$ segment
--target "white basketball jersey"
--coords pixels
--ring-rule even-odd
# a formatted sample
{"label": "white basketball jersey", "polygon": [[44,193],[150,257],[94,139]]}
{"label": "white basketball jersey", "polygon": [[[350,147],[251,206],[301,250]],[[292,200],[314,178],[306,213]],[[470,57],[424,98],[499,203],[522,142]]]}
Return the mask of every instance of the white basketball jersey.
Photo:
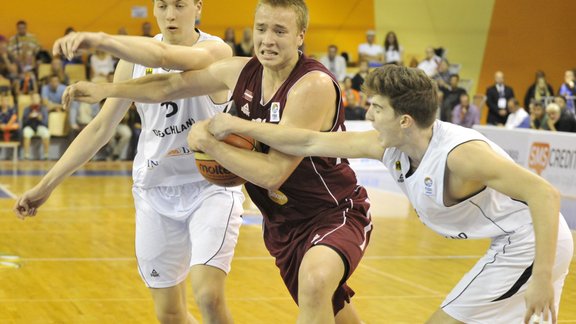
{"label": "white basketball jersey", "polygon": [[[444,206],[444,176],[446,168],[447,155],[458,145],[475,140],[485,141],[499,154],[511,159],[505,151],[477,131],[441,121],[436,121],[433,127],[433,134],[428,148],[420,164],[414,173],[407,177],[410,168],[410,164],[408,156],[395,148],[390,148],[385,151],[382,162],[389,168],[391,174],[413,205],[421,221],[435,231],[447,237],[457,239],[494,237],[513,232],[522,225],[531,223],[530,213],[527,205],[487,187],[479,193],[455,205],[448,207]],[[470,156],[469,163],[475,163],[474,156]]]}
{"label": "white basketball jersey", "polygon": [[[216,114],[224,111],[229,103],[219,105],[213,103],[209,96],[200,96],[190,98],[175,100],[155,104],[135,103],[141,119],[142,130],[139,139],[136,156],[134,160],[133,174],[134,186],[146,188],[161,186],[175,186],[204,180],[197,170],[193,154],[188,147],[186,139],[189,130],[195,122],[213,117]],[[150,74],[157,74],[175,72],[181,72],[174,70],[168,70],[161,68],[149,68],[139,65],[134,65],[133,78],[141,77]],[[210,40],[222,40],[215,36],[200,32],[198,42]],[[156,40],[162,41],[162,34],[154,36]]]}

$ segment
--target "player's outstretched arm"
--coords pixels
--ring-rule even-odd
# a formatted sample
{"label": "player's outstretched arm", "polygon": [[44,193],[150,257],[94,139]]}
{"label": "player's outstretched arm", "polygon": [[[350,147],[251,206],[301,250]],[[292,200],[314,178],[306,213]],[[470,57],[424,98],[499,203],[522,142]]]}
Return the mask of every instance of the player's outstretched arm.
{"label": "player's outstretched arm", "polygon": [[[554,324],[556,320],[554,301],[554,292],[552,282],[552,270],[555,259],[560,211],[560,194],[554,187],[541,177],[523,168],[512,161],[504,158],[492,150],[487,143],[479,141],[473,141],[461,145],[450,153],[447,164],[451,173],[467,181],[477,181],[510,197],[527,203],[530,211],[535,232],[536,249],[532,277],[526,295],[527,311],[525,319],[526,323],[533,314],[552,314]],[[474,156],[474,163],[470,163],[470,156]]]}
{"label": "player's outstretched arm", "polygon": [[249,58],[241,58],[233,57],[216,62],[204,70],[176,73],[154,74],[123,82],[103,83],[79,82],[68,87],[63,96],[63,101],[66,108],[73,99],[84,102],[97,102],[105,98],[125,98],[140,102],[153,103],[214,93],[218,91],[228,90],[233,87],[243,66]]}
{"label": "player's outstretched arm", "polygon": [[[60,159],[35,187],[25,192],[22,196],[18,198],[14,210],[16,216],[22,219],[29,216],[35,216],[39,207],[47,200],[54,189],[65,179],[71,174],[83,165],[105,145],[115,133],[115,129],[122,119],[130,107],[131,101],[123,99],[108,99],[98,114],[74,140]],[[115,81],[125,80],[131,78],[133,65],[122,60],[118,65],[115,74]]]}
{"label": "player's outstretched arm", "polygon": [[232,56],[232,49],[222,41],[213,40],[200,42],[192,46],[186,46],[170,45],[149,37],[111,35],[104,33],[80,32],[78,33],[71,33],[57,40],[53,46],[53,55],[61,54],[70,59],[81,49],[88,48],[94,48],[106,51],[124,60],[150,67],[161,67],[179,70],[197,70],[205,68],[214,62]]}
{"label": "player's outstretched arm", "polygon": [[209,125],[209,131],[218,139],[222,139],[231,133],[244,134],[281,152],[296,156],[317,156],[328,157],[381,159],[385,149],[378,144],[378,135],[377,131],[359,132],[319,132],[301,128],[297,128],[280,125],[253,122],[234,117],[229,114],[221,113],[212,118]]}

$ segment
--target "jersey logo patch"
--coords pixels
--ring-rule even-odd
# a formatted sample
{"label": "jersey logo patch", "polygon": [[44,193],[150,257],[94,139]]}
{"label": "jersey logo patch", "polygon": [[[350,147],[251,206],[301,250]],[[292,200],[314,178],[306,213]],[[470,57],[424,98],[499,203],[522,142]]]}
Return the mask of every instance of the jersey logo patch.
{"label": "jersey logo patch", "polygon": [[253,94],[250,90],[246,89],[243,95],[243,98],[249,102],[252,102],[253,98]]}
{"label": "jersey logo patch", "polygon": [[272,102],[270,110],[270,122],[279,122],[280,120],[280,103],[278,102]]}
{"label": "jersey logo patch", "polygon": [[145,73],[146,75],[150,75],[153,74],[153,69],[151,68],[146,68]]}
{"label": "jersey logo patch", "polygon": [[433,181],[430,177],[426,177],[424,180],[425,191],[425,195],[430,196],[431,196],[434,194],[433,189]]}
{"label": "jersey logo patch", "polygon": [[153,269],[150,275],[152,276],[150,277],[158,277],[160,276],[158,272],[154,269]]}
{"label": "jersey logo patch", "polygon": [[243,113],[248,117],[250,117],[250,110],[248,105],[247,103],[245,104],[241,107],[242,114]]}

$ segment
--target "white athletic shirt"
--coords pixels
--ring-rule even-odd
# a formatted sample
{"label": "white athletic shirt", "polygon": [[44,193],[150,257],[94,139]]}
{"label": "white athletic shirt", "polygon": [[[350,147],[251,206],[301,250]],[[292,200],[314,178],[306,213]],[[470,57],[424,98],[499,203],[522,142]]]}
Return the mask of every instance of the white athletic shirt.
{"label": "white athletic shirt", "polygon": [[[157,104],[135,103],[141,119],[142,129],[137,148],[137,154],[134,160],[133,171],[134,186],[145,188],[164,186],[175,186],[204,180],[197,169],[193,155],[189,148],[186,140],[189,129],[195,122],[213,117],[216,114],[225,110],[229,103],[219,105],[213,103],[209,96],[200,96],[196,97],[176,100]],[[137,78],[149,74],[156,74],[180,71],[157,68],[150,69],[140,65],[134,65],[133,77]],[[200,35],[198,41],[216,40],[223,41],[219,38],[199,31]],[[162,41],[162,34],[154,36],[156,40]]]}
{"label": "white athletic shirt", "polygon": [[[459,145],[474,140],[480,140],[489,144],[497,153],[510,159],[506,152],[477,131],[441,121],[436,121],[433,127],[433,134],[428,148],[420,164],[414,173],[406,178],[406,174],[410,168],[410,164],[408,156],[395,148],[390,148],[385,151],[383,161],[414,207],[421,221],[426,225],[440,234],[450,238],[460,239],[471,238],[490,238],[513,232],[522,225],[531,223],[530,213],[527,205],[487,187],[479,193],[451,207],[446,207],[443,202],[444,186],[444,176],[448,154]],[[475,163],[474,156],[469,156],[469,163]]]}

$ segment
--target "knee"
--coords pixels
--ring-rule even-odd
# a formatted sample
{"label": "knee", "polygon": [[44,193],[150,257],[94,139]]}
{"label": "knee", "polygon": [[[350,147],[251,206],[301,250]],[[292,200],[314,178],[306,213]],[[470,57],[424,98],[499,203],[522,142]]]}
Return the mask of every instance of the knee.
{"label": "knee", "polygon": [[194,291],[195,300],[197,305],[203,312],[214,313],[221,308],[224,303],[224,295],[223,291],[220,291],[214,287],[203,287]]}
{"label": "knee", "polygon": [[299,302],[310,303],[318,303],[326,300],[326,299],[330,300],[338,284],[329,271],[321,269],[316,269],[300,275],[299,278]]}
{"label": "knee", "polygon": [[185,323],[187,317],[187,313],[188,312],[173,308],[165,308],[163,309],[156,309],[156,316],[158,320],[161,324],[176,324]]}

